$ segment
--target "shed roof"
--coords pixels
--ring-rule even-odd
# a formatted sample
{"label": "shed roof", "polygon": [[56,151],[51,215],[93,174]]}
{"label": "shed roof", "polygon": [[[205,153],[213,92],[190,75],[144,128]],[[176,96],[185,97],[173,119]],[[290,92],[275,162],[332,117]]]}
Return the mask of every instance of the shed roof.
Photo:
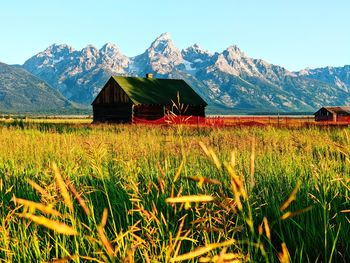
{"label": "shed roof", "polygon": [[184,80],[174,79],[164,79],[131,77],[114,76],[112,77],[126,93],[132,101],[136,104],[160,104],[167,105],[173,101],[177,101],[177,97],[179,93],[181,103],[189,105],[206,106],[207,104]]}
{"label": "shed roof", "polygon": [[328,107],[323,107],[318,111],[314,114],[317,114],[321,109],[325,109],[330,112],[332,113],[341,114],[349,114],[350,116],[350,106],[326,106]]}

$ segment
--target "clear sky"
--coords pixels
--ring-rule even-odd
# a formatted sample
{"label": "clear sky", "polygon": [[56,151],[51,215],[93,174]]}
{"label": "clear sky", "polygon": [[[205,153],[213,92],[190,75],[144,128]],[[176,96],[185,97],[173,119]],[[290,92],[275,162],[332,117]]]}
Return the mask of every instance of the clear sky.
{"label": "clear sky", "polygon": [[291,70],[298,70],[306,67],[339,66],[350,64],[350,0],[199,0],[52,0],[4,0],[0,7],[0,61],[10,64],[22,64],[25,60],[54,43],[71,45],[76,49],[81,49],[88,44],[92,44],[99,48],[106,42],[115,43],[125,55],[132,56],[142,53],[159,34],[169,32],[176,46],[184,48],[195,43],[212,52],[220,52],[232,44],[236,44],[251,57],[264,59],[268,62],[283,66]]}

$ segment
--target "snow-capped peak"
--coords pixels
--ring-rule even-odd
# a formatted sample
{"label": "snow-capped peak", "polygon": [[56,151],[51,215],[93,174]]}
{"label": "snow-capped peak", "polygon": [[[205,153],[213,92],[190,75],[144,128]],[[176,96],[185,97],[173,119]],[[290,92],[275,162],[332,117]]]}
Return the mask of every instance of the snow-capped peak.
{"label": "snow-capped peak", "polygon": [[149,51],[153,51],[157,53],[169,53],[169,51],[172,51],[179,52],[177,47],[174,44],[170,36],[170,34],[166,33],[164,33],[161,35],[153,42],[148,50]]}
{"label": "snow-capped peak", "polygon": [[98,49],[93,45],[90,44],[88,45],[84,48],[83,47],[82,51],[86,50],[89,51],[94,51]]}
{"label": "snow-capped peak", "polygon": [[184,60],[179,49],[176,47],[171,39],[170,34],[164,33],[158,37],[144,53],[136,57],[132,58],[132,63],[131,68],[135,68],[132,66],[141,63],[145,64],[149,67],[148,71],[152,71],[161,74],[165,74],[169,73],[177,66],[183,63]]}
{"label": "snow-capped peak", "polygon": [[102,56],[114,57],[117,56],[122,56],[122,55],[119,49],[115,44],[111,43],[105,43],[107,44],[103,45],[101,49],[99,50]]}
{"label": "snow-capped peak", "polygon": [[224,51],[224,52],[226,56],[229,60],[234,60],[239,59],[245,57],[247,57],[246,54],[239,49],[238,46],[234,45],[230,46]]}
{"label": "snow-capped peak", "polygon": [[98,50],[95,46],[91,45],[88,45],[84,48],[83,48],[81,52],[83,57],[89,58],[92,57],[97,57],[99,55],[99,51]]}
{"label": "snow-capped peak", "polygon": [[65,44],[53,44],[51,45],[43,51],[37,54],[37,57],[54,57],[58,55],[56,54],[60,54],[64,53],[67,54],[71,53],[75,51],[72,47]]}
{"label": "snow-capped peak", "polygon": [[[198,44],[195,44],[185,49],[183,49],[181,53],[184,60],[188,62],[192,69],[197,68],[204,67],[204,64],[209,64],[210,60],[213,55],[208,51],[201,48]],[[188,64],[186,68],[189,68]]]}
{"label": "snow-capped peak", "polygon": [[119,50],[117,46],[113,43],[107,43],[105,44],[104,44],[100,50],[111,50],[111,49],[115,50]]}
{"label": "snow-capped peak", "polygon": [[114,74],[118,74],[123,73],[128,66],[130,61],[130,59],[121,53],[119,49],[115,44],[111,43],[107,43],[99,50],[100,54],[100,58],[99,62],[103,67],[103,68],[107,69]]}
{"label": "snow-capped peak", "polygon": [[307,68],[303,69],[296,73],[298,73],[298,75],[302,76],[311,74],[310,73],[310,68]]}
{"label": "snow-capped peak", "polygon": [[167,32],[163,33],[161,35],[156,38],[156,42],[158,39],[158,41],[171,40],[171,35]]}
{"label": "snow-capped peak", "polygon": [[200,54],[204,54],[210,56],[212,56],[212,53],[202,48],[197,44],[193,44],[193,45],[187,48],[182,50],[183,55],[184,54],[193,53]]}
{"label": "snow-capped peak", "polygon": [[64,50],[74,51],[74,49],[70,46],[69,46],[66,44],[57,44],[55,43],[51,45],[45,50],[49,50],[55,52],[60,52]]}

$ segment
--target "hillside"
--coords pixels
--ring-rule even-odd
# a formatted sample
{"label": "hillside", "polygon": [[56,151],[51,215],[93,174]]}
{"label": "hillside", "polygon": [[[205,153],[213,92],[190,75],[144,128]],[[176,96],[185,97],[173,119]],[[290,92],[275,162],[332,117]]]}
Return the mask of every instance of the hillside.
{"label": "hillside", "polygon": [[14,66],[10,66],[0,62],[0,111],[8,113],[25,113],[29,112],[34,113],[59,113],[76,110],[78,108],[57,91],[50,87],[48,84],[29,73],[23,69]]}

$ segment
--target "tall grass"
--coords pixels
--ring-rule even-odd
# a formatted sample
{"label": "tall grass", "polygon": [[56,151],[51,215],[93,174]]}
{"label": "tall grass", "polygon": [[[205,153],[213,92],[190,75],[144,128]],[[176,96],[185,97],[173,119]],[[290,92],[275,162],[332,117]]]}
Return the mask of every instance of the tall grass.
{"label": "tall grass", "polygon": [[308,128],[291,130],[270,128],[247,128],[243,129],[215,128],[128,126],[93,126],[66,124],[34,123],[6,123],[0,126],[0,262],[44,262],[52,260],[59,262],[181,262],[350,262],[350,245],[348,241],[350,230],[349,214],[350,204],[349,198],[350,190],[349,167],[350,143],[347,129],[324,129]]}

